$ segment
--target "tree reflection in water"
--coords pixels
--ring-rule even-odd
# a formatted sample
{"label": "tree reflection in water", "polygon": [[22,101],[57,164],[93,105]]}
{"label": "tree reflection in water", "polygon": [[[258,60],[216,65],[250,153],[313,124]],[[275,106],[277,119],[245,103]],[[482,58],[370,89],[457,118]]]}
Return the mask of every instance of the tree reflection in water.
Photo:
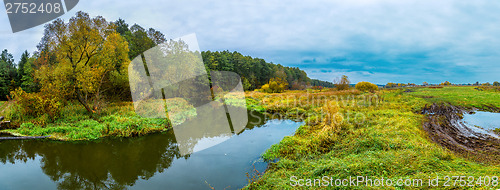
{"label": "tree reflection in water", "polygon": [[[125,189],[125,186],[132,186],[139,178],[144,179],[148,179],[158,172],[162,172],[171,165],[173,160],[180,157],[173,133],[168,131],[166,134],[156,134],[138,138],[106,140],[84,143],[50,142],[46,140],[40,141],[9,141],[1,142],[0,156],[0,160],[3,164],[7,163],[26,162],[30,159],[34,160],[37,155],[41,156],[41,167],[44,173],[50,177],[50,179],[58,183],[58,189],[82,189],[86,188],[97,189]],[[183,157],[187,159],[189,155]]]}
{"label": "tree reflection in water", "polygon": [[[8,163],[13,164],[24,164],[39,157],[41,169],[49,178],[57,184],[58,189],[126,189],[127,186],[132,186],[140,179],[147,180],[169,168],[174,160],[183,158],[187,160],[192,155],[181,156],[175,137],[174,132],[171,130],[162,134],[155,134],[142,137],[122,139],[108,139],[89,142],[64,142],[45,140],[24,140],[0,141],[0,168]],[[247,130],[251,130],[255,127],[261,127],[265,122],[263,114],[249,114],[249,123],[242,133]],[[36,179],[28,179],[36,176],[25,175],[23,179],[36,181]]]}

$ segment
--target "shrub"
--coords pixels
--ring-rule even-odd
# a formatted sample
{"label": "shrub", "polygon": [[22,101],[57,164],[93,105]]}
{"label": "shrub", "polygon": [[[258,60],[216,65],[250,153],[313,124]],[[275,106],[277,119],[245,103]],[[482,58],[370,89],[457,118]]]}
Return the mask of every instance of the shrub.
{"label": "shrub", "polygon": [[12,113],[12,118],[17,120],[22,121],[28,118],[38,118],[38,124],[46,124],[49,120],[53,120],[59,116],[62,105],[58,98],[49,94],[41,93],[27,93],[20,88],[19,88],[12,92],[13,97],[16,104]]}
{"label": "shrub", "polygon": [[368,82],[360,82],[356,84],[355,87],[358,90],[366,92],[368,91],[373,92],[377,90],[378,90],[378,86],[372,83]]}
{"label": "shrub", "polygon": [[315,90],[321,90],[324,88],[321,86],[313,86],[312,89]]}
{"label": "shrub", "polygon": [[262,92],[271,93],[280,93],[284,91],[288,86],[288,83],[284,80],[280,79],[282,78],[275,77],[270,79],[269,83],[262,86],[261,89]]}

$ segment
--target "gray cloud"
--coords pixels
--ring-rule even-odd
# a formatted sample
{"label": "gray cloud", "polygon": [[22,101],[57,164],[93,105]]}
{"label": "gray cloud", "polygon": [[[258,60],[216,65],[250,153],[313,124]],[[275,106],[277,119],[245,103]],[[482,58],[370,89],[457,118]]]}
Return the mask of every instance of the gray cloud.
{"label": "gray cloud", "polygon": [[[401,1],[378,0],[336,1],[232,1],[228,2],[216,1],[162,1],[158,0],[134,1],[100,0],[102,1],[82,1],[69,13],[62,17],[66,20],[74,15],[77,10],[83,10],[94,16],[101,15],[110,20],[115,20],[121,17],[131,24],[137,23],[143,26],[156,28],[172,38],[195,32],[198,36],[201,50],[224,50],[237,51],[256,57],[260,57],[272,62],[290,66],[298,66],[305,69],[311,77],[326,80],[330,80],[343,74],[348,74],[354,82],[365,80],[381,83],[392,82],[439,82],[445,80],[456,82],[493,81],[498,79],[500,52],[500,24],[500,1],[457,1],[445,0],[439,1],[423,0]],[[42,26],[11,35],[7,15],[0,15],[1,48],[8,48],[18,59],[23,49],[34,50],[43,30]]]}

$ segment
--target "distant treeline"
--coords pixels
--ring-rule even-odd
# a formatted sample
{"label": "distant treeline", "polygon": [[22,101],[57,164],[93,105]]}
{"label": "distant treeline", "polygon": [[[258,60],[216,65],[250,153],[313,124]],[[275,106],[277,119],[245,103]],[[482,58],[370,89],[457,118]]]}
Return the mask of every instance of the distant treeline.
{"label": "distant treeline", "polygon": [[496,81],[492,83],[488,82],[484,83],[477,82],[473,83],[461,84],[454,84],[448,81],[446,81],[439,84],[429,84],[428,82],[424,82],[420,85],[418,85],[414,83],[395,83],[389,82],[383,87],[388,88],[406,87],[427,86],[500,86],[500,82]]}
{"label": "distant treeline", "polygon": [[310,86],[334,87],[332,83],[309,78],[305,72],[297,67],[288,67],[278,64],[268,63],[263,59],[257,58],[253,58],[249,56],[245,56],[237,52],[221,51],[223,52],[215,51],[217,52],[206,51],[202,53],[203,61],[207,69],[219,71],[231,71],[237,73],[241,76],[243,85],[245,90],[251,90],[256,89],[269,82],[270,79],[276,77],[286,81],[289,89],[304,89]]}
{"label": "distant treeline", "polygon": [[325,81],[324,81],[316,79],[311,79],[310,85],[313,86],[319,86],[329,88],[334,88],[335,86],[336,85],[331,82]]}

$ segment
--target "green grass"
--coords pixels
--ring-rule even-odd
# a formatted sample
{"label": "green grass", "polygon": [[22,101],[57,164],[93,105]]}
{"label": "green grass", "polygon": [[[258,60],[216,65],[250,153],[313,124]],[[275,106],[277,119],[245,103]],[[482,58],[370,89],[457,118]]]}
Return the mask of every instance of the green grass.
{"label": "green grass", "polygon": [[[317,120],[317,116],[311,116],[306,119],[306,124],[300,127],[293,136],[285,137],[279,144],[274,145],[263,154],[263,158],[269,160],[276,160],[259,180],[250,182],[246,189],[293,189],[291,177],[295,176],[299,179],[321,179],[324,175],[338,179],[345,179],[351,176],[366,176],[379,179],[383,178],[395,181],[399,179],[422,179],[426,181],[440,176],[439,189],[443,188],[445,176],[472,176],[476,177],[500,175],[500,165],[489,163],[481,163],[461,157],[431,141],[422,127],[424,116],[419,113],[423,106],[432,102],[448,102],[465,106],[472,106],[481,108],[483,104],[499,105],[498,94],[481,91],[476,92],[472,89],[451,87],[440,89],[414,89],[418,92],[404,92],[402,90],[378,92],[381,101],[378,105],[366,106],[359,104],[343,104],[327,97],[338,104],[325,105],[323,110],[335,110],[345,117],[341,122],[333,124],[327,120]],[[289,109],[282,101],[289,101],[278,95],[271,97],[263,95],[255,95],[262,100],[267,98],[266,102],[282,102],[282,104],[262,104],[268,110],[280,110],[276,105]],[[319,105],[301,104],[306,110],[320,112]],[[461,188],[467,189],[489,188],[476,185],[472,187],[451,186],[446,189]],[[348,187],[344,189],[364,189],[368,188],[377,189],[381,188],[360,186],[358,187]],[[346,117],[347,113],[362,115],[366,118]],[[426,189],[430,187],[426,185],[412,188]],[[301,189],[311,189],[311,187],[302,186]],[[466,98],[470,101],[462,101],[461,98]],[[301,95],[311,97],[310,93]],[[401,186],[395,188],[409,188]],[[424,98],[421,96],[434,96]],[[362,101],[359,97],[356,101]]]}
{"label": "green grass", "polygon": [[138,136],[156,132],[161,132],[170,129],[171,125],[169,120],[164,118],[147,118],[140,116],[135,113],[131,102],[111,103],[102,113],[91,117],[82,106],[75,103],[70,103],[63,108],[61,115],[56,120],[45,125],[38,125],[31,122],[25,122],[21,124],[19,128],[6,130],[5,131],[16,135],[25,136],[42,136],[51,135],[51,138],[62,140],[92,140],[105,137],[127,137]]}
{"label": "green grass", "polygon": [[476,87],[446,87],[444,88],[413,88],[414,92],[408,92],[412,95],[418,97],[422,97],[428,101],[434,103],[444,102],[448,102],[458,106],[473,107],[481,109],[488,111],[494,111],[490,108],[493,107],[500,108],[500,92],[498,91],[477,90]]}

